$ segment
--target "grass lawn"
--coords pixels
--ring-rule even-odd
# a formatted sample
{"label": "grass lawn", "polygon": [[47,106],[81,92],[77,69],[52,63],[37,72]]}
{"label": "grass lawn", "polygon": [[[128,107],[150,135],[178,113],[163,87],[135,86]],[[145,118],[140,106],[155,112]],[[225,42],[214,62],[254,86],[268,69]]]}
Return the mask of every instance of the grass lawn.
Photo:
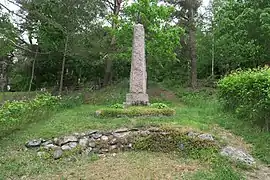
{"label": "grass lawn", "polygon": [[[53,114],[47,119],[40,119],[36,123],[32,123],[13,133],[0,140],[0,179],[90,179],[191,179],[232,180],[243,179],[244,174],[243,167],[225,160],[223,161],[212,159],[204,161],[180,157],[173,154],[167,154],[148,152],[129,152],[116,154],[115,156],[108,155],[108,157],[100,158],[96,156],[75,156],[69,159],[51,160],[44,160],[37,157],[35,150],[26,150],[24,145],[27,140],[38,138],[50,138],[72,133],[93,129],[107,130],[123,127],[137,127],[155,125],[160,125],[172,127],[179,127],[189,129],[194,129],[211,133],[218,136],[227,136],[230,140],[232,144],[242,145],[246,148],[252,150],[253,155],[261,160],[266,164],[270,164],[270,137],[269,133],[260,132],[251,126],[240,123],[241,121],[228,114],[223,113],[220,109],[215,97],[205,93],[187,94],[183,95],[179,94],[180,100],[173,97],[174,101],[168,98],[168,94],[159,95],[152,98],[152,101],[160,102],[161,101],[166,102],[172,107],[176,109],[176,115],[171,117],[156,117],[148,118],[144,117],[132,118],[99,118],[95,117],[94,112],[100,108],[104,108],[106,104],[111,104],[110,97],[117,97],[120,104],[124,97],[124,93],[118,94],[116,90],[105,92],[95,93],[95,105],[84,105]],[[99,96],[103,98],[104,104],[103,106],[96,103]],[[244,141],[254,145],[250,148]],[[232,135],[232,132],[240,136]],[[114,102],[117,99],[112,98]]]}

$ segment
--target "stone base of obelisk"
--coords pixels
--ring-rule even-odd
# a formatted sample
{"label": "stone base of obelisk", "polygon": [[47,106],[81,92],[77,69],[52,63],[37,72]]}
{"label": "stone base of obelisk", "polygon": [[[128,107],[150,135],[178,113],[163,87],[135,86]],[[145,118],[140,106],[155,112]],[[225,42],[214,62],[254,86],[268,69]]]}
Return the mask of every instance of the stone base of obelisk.
{"label": "stone base of obelisk", "polygon": [[148,94],[140,93],[128,93],[126,96],[126,102],[124,102],[124,106],[126,107],[133,106],[145,106],[149,105],[149,99]]}

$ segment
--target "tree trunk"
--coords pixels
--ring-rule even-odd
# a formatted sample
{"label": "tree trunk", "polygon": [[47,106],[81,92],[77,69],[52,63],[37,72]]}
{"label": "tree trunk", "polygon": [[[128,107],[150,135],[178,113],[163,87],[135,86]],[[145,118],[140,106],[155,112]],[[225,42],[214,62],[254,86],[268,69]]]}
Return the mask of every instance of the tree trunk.
{"label": "tree trunk", "polygon": [[195,38],[196,34],[196,30],[194,20],[194,14],[193,9],[191,9],[190,18],[190,22],[189,37],[190,43],[189,41],[190,46],[190,50],[191,66],[191,85],[193,89],[196,89],[197,87],[197,66],[196,49],[196,40]]}
{"label": "tree trunk", "polygon": [[[103,86],[106,86],[111,82],[112,78],[112,72],[113,62],[110,56],[105,62],[105,73],[103,82]],[[120,10],[121,5],[123,0],[114,0],[113,15],[117,17],[118,17]],[[116,50],[115,49],[116,38],[114,34],[112,38],[110,45],[112,46],[110,46],[112,50]],[[112,28],[113,30],[116,29],[116,24],[115,20],[112,20]]]}
{"label": "tree trunk", "polygon": [[68,43],[68,34],[66,37],[65,46],[63,58],[62,63],[61,77],[60,79],[59,94],[60,95],[62,94],[63,84],[64,75],[65,65],[67,51]]}
{"label": "tree trunk", "polygon": [[214,77],[214,67],[215,53],[215,43],[214,45],[215,41],[214,37],[215,39],[214,34],[213,32],[212,46],[212,60],[211,73],[212,77]]}
{"label": "tree trunk", "polygon": [[33,61],[31,75],[31,79],[30,80],[28,92],[32,91],[31,90],[33,81],[35,69],[35,64],[38,52],[38,48],[37,46],[35,56]]}
{"label": "tree trunk", "polygon": [[[214,32],[215,30],[214,25],[215,27],[214,21],[215,15],[215,11],[214,7],[213,6],[212,13],[213,13],[212,16],[211,22],[212,30],[212,61],[211,74],[213,78],[214,76],[214,66],[215,62],[214,64],[215,60],[215,34]],[[212,2],[212,7],[213,5],[214,6],[214,2]]]}

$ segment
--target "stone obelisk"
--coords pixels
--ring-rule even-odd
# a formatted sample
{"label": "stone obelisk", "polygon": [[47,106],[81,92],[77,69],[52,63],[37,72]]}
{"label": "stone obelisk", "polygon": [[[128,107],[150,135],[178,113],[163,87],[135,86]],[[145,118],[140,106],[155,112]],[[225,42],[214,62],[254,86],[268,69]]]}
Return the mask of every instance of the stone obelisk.
{"label": "stone obelisk", "polygon": [[148,105],[149,101],[148,94],[146,93],[147,85],[147,74],[146,70],[145,51],[145,35],[144,28],[142,24],[136,24],[134,27],[133,43],[132,56],[131,68],[130,77],[130,87],[129,92],[126,96],[126,100],[125,104],[129,106],[132,105]]}

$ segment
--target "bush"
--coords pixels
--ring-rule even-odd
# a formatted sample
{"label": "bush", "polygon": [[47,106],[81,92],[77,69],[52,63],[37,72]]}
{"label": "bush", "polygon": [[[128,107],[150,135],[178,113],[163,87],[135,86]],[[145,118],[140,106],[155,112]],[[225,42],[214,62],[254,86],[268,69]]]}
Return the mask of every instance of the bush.
{"label": "bush", "polygon": [[118,104],[115,104],[111,105],[111,108],[119,109],[123,109],[124,107],[124,105],[122,104],[116,103]]}
{"label": "bush", "polygon": [[151,107],[161,109],[168,108],[168,106],[166,104],[162,103],[155,103],[151,104]]}
{"label": "bush", "polygon": [[33,120],[33,116],[37,116],[40,118],[44,112],[48,110],[49,109],[54,109],[59,103],[60,97],[52,96],[50,94],[44,93],[46,94],[41,94],[36,96],[33,100],[25,101],[6,101],[2,106],[0,110],[0,137],[10,131],[12,131]]}
{"label": "bush", "polygon": [[251,120],[259,125],[264,126],[269,131],[268,122],[268,118],[270,114],[270,70],[268,66],[263,68],[252,69],[246,70],[239,70],[225,77],[218,82],[219,93],[219,97],[222,101],[226,109],[231,110],[239,115],[240,117]]}
{"label": "bush", "polygon": [[149,107],[142,107],[139,106],[135,107],[130,107],[125,109],[113,108],[109,108],[98,110],[97,113],[100,117],[120,117],[125,116],[129,117],[146,116],[171,116],[175,114],[175,110],[170,108],[165,108],[161,109]]}

